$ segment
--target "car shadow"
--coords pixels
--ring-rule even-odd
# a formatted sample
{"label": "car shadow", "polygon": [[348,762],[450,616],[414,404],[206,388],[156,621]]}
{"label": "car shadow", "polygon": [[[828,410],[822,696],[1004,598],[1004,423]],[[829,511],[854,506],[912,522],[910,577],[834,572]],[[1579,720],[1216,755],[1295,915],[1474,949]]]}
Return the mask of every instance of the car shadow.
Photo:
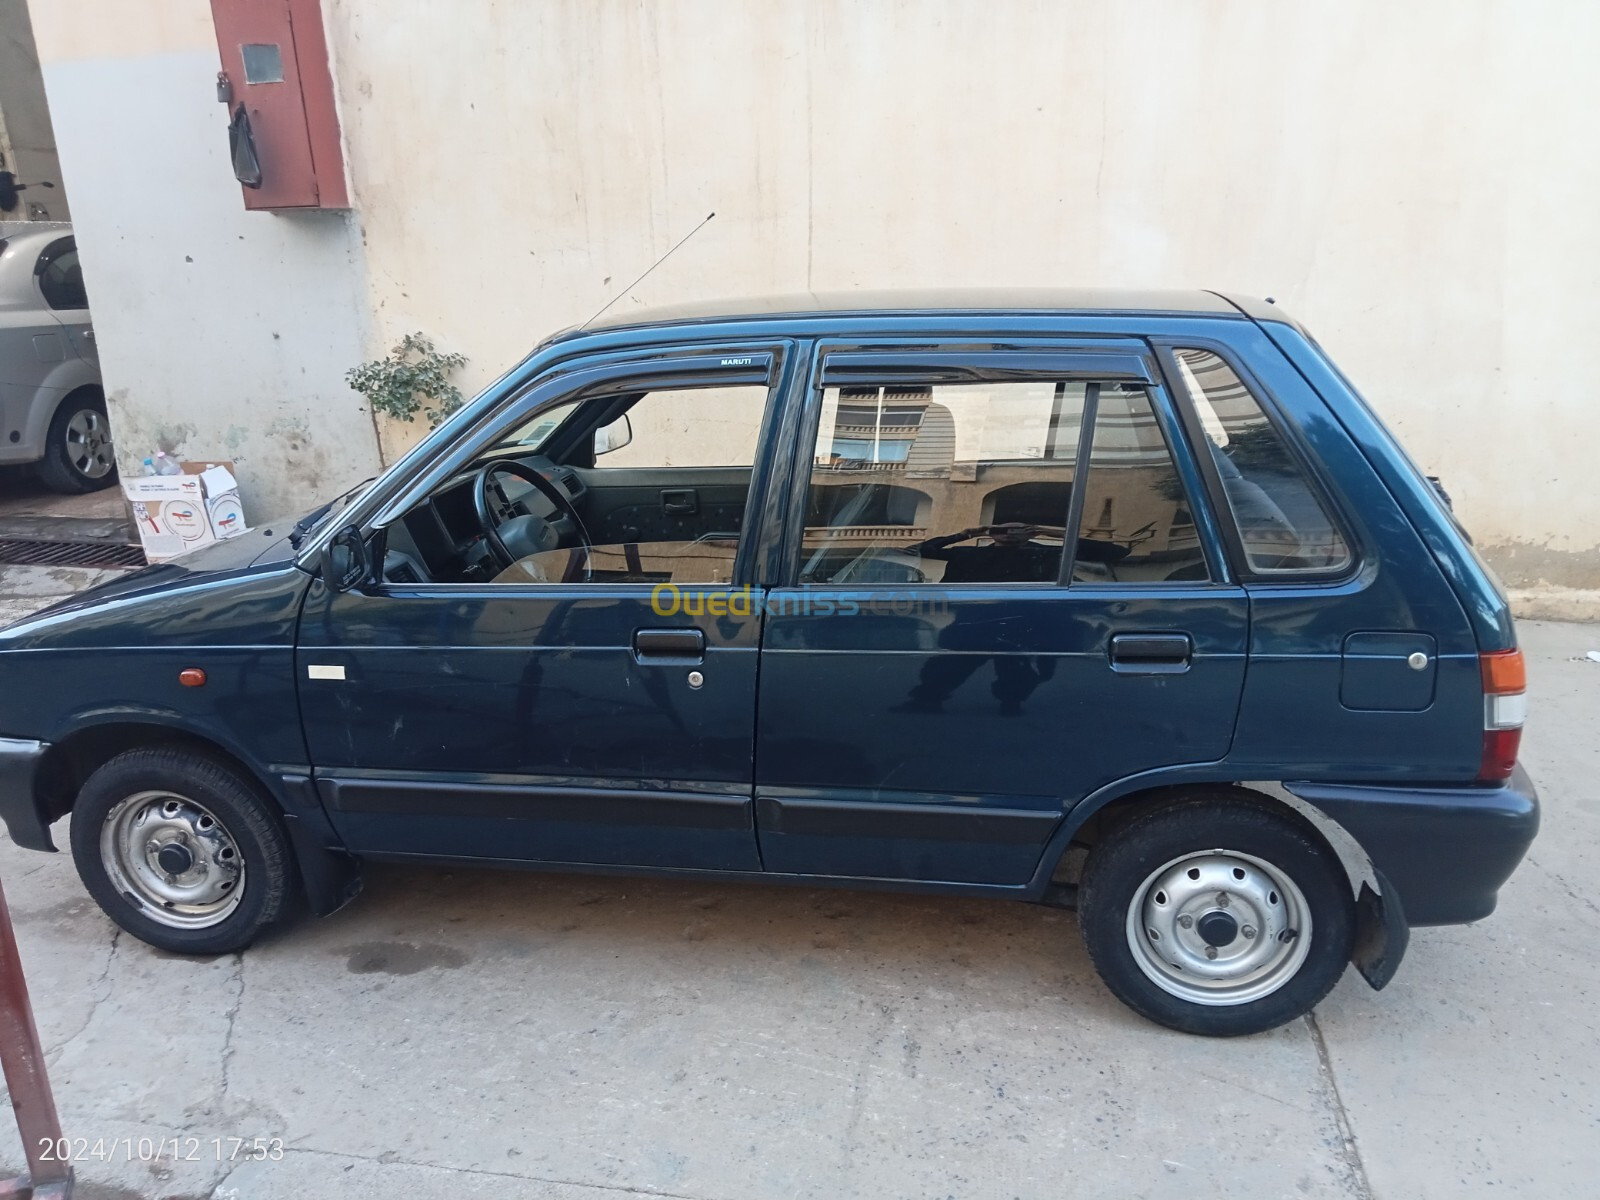
{"label": "car shadow", "polygon": [[369,863],[363,894],[329,919],[295,922],[259,944],[283,954],[310,940],[322,951],[345,956],[347,971],[360,975],[409,975],[429,970],[484,969],[488,964],[555,955],[568,962],[636,954],[642,961],[691,958],[696,971],[715,973],[762,963],[774,969],[823,968],[863,983],[890,975],[947,988],[1001,989],[1042,998],[1070,993],[1108,1012],[1123,1011],[1098,982],[1078,936],[1075,914],[1042,906],[998,899],[699,880]]}

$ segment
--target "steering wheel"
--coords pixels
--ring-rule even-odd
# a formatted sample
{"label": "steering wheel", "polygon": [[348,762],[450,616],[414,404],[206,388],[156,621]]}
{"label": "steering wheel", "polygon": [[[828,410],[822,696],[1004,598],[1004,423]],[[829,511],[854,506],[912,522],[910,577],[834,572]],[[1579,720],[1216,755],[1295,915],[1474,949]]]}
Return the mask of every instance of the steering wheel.
{"label": "steering wheel", "polygon": [[[562,490],[538,471],[514,459],[500,459],[485,464],[476,474],[472,487],[475,511],[487,545],[500,570],[505,570],[522,558],[561,547],[563,530],[560,526],[569,521],[579,537],[560,582],[589,581],[592,543],[574,505]],[[556,508],[555,519],[547,520],[528,513],[505,517],[497,513],[489,499],[489,482],[498,474],[513,475],[523,480],[548,499]]]}

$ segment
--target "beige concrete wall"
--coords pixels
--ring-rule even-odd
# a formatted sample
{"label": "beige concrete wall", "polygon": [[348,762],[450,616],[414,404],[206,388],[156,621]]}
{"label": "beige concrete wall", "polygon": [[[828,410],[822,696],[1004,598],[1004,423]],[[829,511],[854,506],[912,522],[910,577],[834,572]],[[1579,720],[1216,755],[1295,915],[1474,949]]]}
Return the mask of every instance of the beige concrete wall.
{"label": "beige concrete wall", "polygon": [[1428,467],[1447,476],[1465,518],[1512,581],[1600,585],[1600,491],[1588,480],[1600,445],[1600,370],[1581,353],[1600,317],[1600,144],[1589,125],[1600,104],[1600,7],[1576,2],[1260,3],[1255,0],[796,0],[737,5],[707,0],[584,0],[518,5],[482,0],[326,0],[380,342],[417,327],[472,356],[471,378],[486,380],[546,332],[584,319],[712,208],[719,217],[621,306],[705,296],[820,288],[976,284],[1112,284],[1209,287],[1272,296],[1308,324]]}
{"label": "beige concrete wall", "polygon": [[[1582,352],[1600,316],[1600,142],[1588,127],[1600,104],[1600,6],[1556,0],[1308,0],[1288,5],[1245,0],[551,0],[324,0],[356,209],[348,232],[240,211],[220,162],[222,108],[209,102],[204,58],[216,56],[203,0],[32,0],[46,63],[138,63],[186,106],[183,144],[164,146],[156,175],[182,168],[181,188],[164,185],[144,257],[245,238],[265,260],[287,243],[310,259],[305,270],[263,278],[257,311],[210,309],[173,331],[140,313],[139,336],[205,361],[219,380],[229,368],[223,356],[270,307],[308,301],[338,332],[338,348],[274,347],[287,363],[311,361],[321,392],[303,436],[331,454],[352,453],[334,366],[377,354],[413,329],[471,357],[464,382],[486,382],[551,330],[582,321],[713,208],[719,217],[619,307],[713,295],[856,287],[1036,284],[1199,286],[1270,296],[1307,322],[1425,464],[1447,478],[1466,520],[1511,582],[1600,587],[1600,491],[1587,480],[1600,438],[1599,373]],[[86,115],[65,164],[78,206],[83,186],[102,193],[89,217],[115,216],[99,152]],[[84,218],[87,269],[110,270],[115,240]],[[62,65],[55,92],[92,97],[106,76]],[[187,286],[173,268],[144,283],[152,305]],[[150,226],[151,206],[139,205],[115,227]],[[202,173],[207,218],[194,219]]]}

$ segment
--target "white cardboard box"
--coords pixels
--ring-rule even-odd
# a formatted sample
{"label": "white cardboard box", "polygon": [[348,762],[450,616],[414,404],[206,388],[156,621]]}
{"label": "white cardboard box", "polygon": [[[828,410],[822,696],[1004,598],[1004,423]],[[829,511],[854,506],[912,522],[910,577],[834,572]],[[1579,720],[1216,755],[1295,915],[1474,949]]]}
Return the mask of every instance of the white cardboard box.
{"label": "white cardboard box", "polygon": [[164,561],[247,530],[230,463],[184,462],[182,475],[124,478],[123,491],[132,506],[147,560],[153,562]]}

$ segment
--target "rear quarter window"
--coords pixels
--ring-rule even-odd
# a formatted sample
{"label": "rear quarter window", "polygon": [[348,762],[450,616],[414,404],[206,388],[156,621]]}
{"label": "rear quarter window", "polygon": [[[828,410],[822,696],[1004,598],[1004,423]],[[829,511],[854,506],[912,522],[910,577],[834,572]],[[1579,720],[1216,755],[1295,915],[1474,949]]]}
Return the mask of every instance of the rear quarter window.
{"label": "rear quarter window", "polygon": [[1251,571],[1275,574],[1293,572],[1328,574],[1346,569],[1354,558],[1345,537],[1264,408],[1226,361],[1210,350],[1178,348],[1173,352],[1181,382],[1197,412]]}

